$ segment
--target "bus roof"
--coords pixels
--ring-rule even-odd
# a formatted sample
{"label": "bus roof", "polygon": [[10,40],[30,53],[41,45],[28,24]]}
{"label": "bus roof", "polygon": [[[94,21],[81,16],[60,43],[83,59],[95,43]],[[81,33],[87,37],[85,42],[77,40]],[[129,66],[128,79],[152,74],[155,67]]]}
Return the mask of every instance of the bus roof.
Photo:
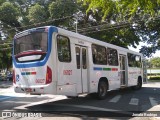
{"label": "bus roof", "polygon": [[73,32],[57,27],[56,28],[58,29],[58,33],[72,37],[78,38],[78,39],[87,41],[88,42],[97,44],[103,46],[109,46],[110,48],[114,48],[119,50],[131,53],[136,54],[143,56],[142,54],[134,51],[130,50],[129,49],[118,46],[105,42],[99,40],[89,37],[82,35],[78,33]]}
{"label": "bus roof", "polygon": [[42,28],[48,28],[50,27],[54,29],[57,29],[58,33],[64,35],[71,37],[77,38],[83,41],[85,41],[96,44],[103,46],[109,46],[110,48],[114,48],[122,51],[131,53],[136,54],[143,56],[142,54],[134,51],[130,50],[129,49],[118,46],[105,42],[89,37],[82,35],[78,33],[72,32],[58,27],[52,26],[42,26],[44,27],[39,27],[26,30],[19,33],[14,36],[14,38],[22,36],[29,33],[27,32],[29,31]]}

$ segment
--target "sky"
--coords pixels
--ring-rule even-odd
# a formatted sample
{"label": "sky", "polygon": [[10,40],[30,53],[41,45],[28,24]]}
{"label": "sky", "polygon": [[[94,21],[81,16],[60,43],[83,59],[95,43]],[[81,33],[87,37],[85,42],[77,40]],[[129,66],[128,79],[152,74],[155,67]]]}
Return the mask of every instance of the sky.
{"label": "sky", "polygon": [[[140,42],[138,46],[136,47],[138,48],[134,48],[130,46],[129,49],[134,51],[139,52],[139,48],[140,49],[142,45],[146,45],[146,43]],[[159,51],[155,51],[157,52],[151,56],[153,57],[160,57],[160,50]]]}

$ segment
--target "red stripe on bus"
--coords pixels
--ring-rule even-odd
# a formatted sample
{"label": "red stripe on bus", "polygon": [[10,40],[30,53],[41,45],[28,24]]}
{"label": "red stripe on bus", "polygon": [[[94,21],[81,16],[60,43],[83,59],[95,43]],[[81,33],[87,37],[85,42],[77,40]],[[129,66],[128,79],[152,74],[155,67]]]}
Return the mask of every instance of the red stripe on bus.
{"label": "red stripe on bus", "polygon": [[31,72],[32,75],[36,75],[36,72]]}
{"label": "red stripe on bus", "polygon": [[112,71],[118,71],[118,68],[112,68]]}

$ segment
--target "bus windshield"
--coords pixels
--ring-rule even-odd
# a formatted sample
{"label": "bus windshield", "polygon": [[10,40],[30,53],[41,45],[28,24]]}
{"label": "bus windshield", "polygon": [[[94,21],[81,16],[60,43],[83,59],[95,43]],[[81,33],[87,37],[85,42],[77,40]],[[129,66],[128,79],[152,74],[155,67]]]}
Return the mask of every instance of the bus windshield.
{"label": "bus windshield", "polygon": [[14,44],[14,55],[17,55],[25,53],[23,52],[36,51],[47,52],[47,37],[48,39],[47,35],[48,36],[47,32],[34,32],[28,35],[23,36],[19,38],[15,39]]}

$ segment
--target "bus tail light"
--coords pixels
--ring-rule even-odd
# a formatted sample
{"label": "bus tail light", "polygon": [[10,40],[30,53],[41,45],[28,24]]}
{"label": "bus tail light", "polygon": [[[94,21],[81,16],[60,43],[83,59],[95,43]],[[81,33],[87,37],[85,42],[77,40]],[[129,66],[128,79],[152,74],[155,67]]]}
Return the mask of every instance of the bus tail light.
{"label": "bus tail light", "polygon": [[15,70],[13,70],[13,83],[17,84],[16,83],[15,72]]}
{"label": "bus tail light", "polygon": [[52,82],[52,72],[51,68],[47,66],[46,79],[46,84],[48,84]]}

